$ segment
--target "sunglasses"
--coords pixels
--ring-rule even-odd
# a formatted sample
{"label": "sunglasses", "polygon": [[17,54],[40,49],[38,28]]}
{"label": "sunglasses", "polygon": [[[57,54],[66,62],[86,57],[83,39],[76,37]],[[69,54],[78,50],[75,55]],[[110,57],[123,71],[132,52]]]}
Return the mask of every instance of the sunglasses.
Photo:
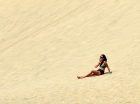
{"label": "sunglasses", "polygon": [[99,58],[104,58],[102,56]]}

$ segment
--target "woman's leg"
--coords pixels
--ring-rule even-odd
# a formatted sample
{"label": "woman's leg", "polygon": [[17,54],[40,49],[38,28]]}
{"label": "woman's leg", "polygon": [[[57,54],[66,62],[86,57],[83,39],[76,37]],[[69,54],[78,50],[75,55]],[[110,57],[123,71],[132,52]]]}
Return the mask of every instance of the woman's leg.
{"label": "woman's leg", "polygon": [[95,70],[91,70],[89,73],[84,76],[77,76],[78,80],[80,78],[84,78],[90,76],[94,74],[96,75],[100,75],[101,73],[100,72]]}

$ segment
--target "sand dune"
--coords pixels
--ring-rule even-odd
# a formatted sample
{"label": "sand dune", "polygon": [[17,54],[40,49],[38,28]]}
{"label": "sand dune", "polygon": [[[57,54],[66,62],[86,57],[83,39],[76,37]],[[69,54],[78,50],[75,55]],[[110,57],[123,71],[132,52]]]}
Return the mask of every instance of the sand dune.
{"label": "sand dune", "polygon": [[[140,104],[140,75],[139,77],[140,58],[139,54],[140,48],[140,1],[136,0],[110,0],[112,1],[104,0],[78,0],[74,1],[70,0],[21,0],[2,0],[0,2],[0,80],[0,104],[129,104]],[[103,52],[107,57],[110,68],[113,73],[100,76],[90,77],[78,80],[75,76],[87,74],[90,70],[95,69],[94,66],[98,61],[99,57]],[[107,68],[105,71],[108,72]]]}

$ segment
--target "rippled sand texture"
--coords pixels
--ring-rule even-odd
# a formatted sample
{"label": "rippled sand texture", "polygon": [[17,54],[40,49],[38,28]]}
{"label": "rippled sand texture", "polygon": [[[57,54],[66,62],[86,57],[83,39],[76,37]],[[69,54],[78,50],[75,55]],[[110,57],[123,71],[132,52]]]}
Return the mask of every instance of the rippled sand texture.
{"label": "rippled sand texture", "polygon": [[[61,0],[0,0],[0,104],[140,104],[140,54],[140,0]],[[98,61],[99,57],[103,52],[107,57],[110,68],[113,73],[100,76],[88,77],[84,79],[77,79],[76,75],[84,75],[90,72]],[[108,72],[107,68],[105,71]]]}

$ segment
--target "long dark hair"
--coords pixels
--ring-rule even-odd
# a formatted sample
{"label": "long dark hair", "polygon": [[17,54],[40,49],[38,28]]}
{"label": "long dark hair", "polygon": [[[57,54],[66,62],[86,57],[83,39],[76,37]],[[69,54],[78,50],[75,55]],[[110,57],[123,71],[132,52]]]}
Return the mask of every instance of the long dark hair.
{"label": "long dark hair", "polygon": [[100,67],[102,65],[105,60],[107,63],[107,59],[105,55],[103,54],[101,54],[100,57],[102,56],[104,59],[100,64]]}

